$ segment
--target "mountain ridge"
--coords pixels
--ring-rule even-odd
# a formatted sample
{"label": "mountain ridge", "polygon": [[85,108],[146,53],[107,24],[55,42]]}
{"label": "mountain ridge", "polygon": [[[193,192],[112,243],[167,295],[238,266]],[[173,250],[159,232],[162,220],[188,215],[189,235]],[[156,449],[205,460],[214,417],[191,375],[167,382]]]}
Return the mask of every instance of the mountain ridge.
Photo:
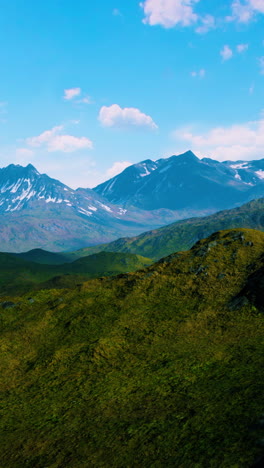
{"label": "mountain ridge", "polygon": [[155,161],[145,160],[129,167],[116,177],[93,189],[78,188],[74,190],[59,181],[39,172],[31,164],[26,167],[12,164],[0,170],[0,242],[2,251],[13,252],[20,252],[38,248],[59,252],[70,251],[111,241],[126,236],[135,236],[151,229],[155,229],[178,220],[209,215],[220,210],[236,207],[252,199],[264,196],[264,160],[250,161],[226,161],[222,163],[208,158],[199,159],[190,151],[180,155]]}
{"label": "mountain ridge", "polygon": [[[264,196],[264,159],[254,161],[227,161],[221,162],[208,158],[199,159],[191,150],[179,155],[153,161],[149,160],[129,166],[120,174],[94,188],[95,192],[102,195],[110,201],[127,206],[131,205],[141,209],[150,210],[165,208],[173,210],[194,209],[205,209],[216,211],[229,208],[255,198],[255,193],[261,192]],[[142,174],[143,167],[146,174]]]}
{"label": "mountain ridge", "polygon": [[[143,213],[125,210],[120,206],[112,204],[90,189],[82,190],[83,189],[74,190],[57,180],[51,178],[45,174],[40,174],[31,164],[25,167],[12,164],[0,170],[0,214],[2,222],[0,224],[0,241],[2,251],[13,251],[17,252],[34,248],[40,248],[60,251],[71,250],[88,244],[93,245],[103,239],[107,240],[119,237],[122,232],[142,232],[147,224],[152,225],[161,225],[158,215],[154,214],[146,218]],[[168,219],[172,216],[168,212]]]}
{"label": "mountain ridge", "polygon": [[98,252],[102,250],[114,252],[125,252],[136,253],[147,256],[156,261],[165,256],[177,251],[188,250],[198,241],[222,229],[241,228],[246,228],[260,230],[264,230],[264,197],[250,202],[240,207],[222,211],[206,217],[194,218],[179,221],[157,229],[145,232],[135,237],[126,237],[118,239],[110,243],[82,249],[71,254],[68,256],[80,256]]}

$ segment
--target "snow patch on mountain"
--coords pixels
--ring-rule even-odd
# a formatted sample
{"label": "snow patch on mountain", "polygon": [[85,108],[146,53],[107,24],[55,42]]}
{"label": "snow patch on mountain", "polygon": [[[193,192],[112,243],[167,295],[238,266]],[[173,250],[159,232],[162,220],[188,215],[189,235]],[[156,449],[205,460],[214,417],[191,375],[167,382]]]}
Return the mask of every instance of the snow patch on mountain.
{"label": "snow patch on mountain", "polygon": [[248,169],[248,162],[244,162],[246,163],[241,163],[230,165],[231,168],[236,169]]}
{"label": "snow patch on mountain", "polygon": [[99,202],[99,205],[104,209],[109,212],[112,212],[112,209],[108,206],[104,204]]}
{"label": "snow patch on mountain", "polygon": [[25,209],[34,210],[42,210],[47,211],[57,209],[58,216],[62,213],[64,209],[71,210],[78,215],[83,215],[96,218],[96,223],[112,217],[113,218],[119,213],[119,206],[113,208],[108,204],[104,203],[104,199],[91,190],[74,190],[66,186],[57,180],[49,178],[47,175],[38,173],[32,165],[26,167],[11,165],[0,170],[0,213],[8,213],[17,212]]}
{"label": "snow patch on mountain", "polygon": [[264,171],[260,169],[261,170],[256,171],[255,173],[259,178],[260,179],[264,179]]}

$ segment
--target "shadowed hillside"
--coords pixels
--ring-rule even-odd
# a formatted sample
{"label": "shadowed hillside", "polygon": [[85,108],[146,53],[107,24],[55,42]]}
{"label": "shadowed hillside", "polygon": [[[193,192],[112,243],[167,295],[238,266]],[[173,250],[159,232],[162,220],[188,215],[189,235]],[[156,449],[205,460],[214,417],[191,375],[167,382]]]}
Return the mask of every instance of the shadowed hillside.
{"label": "shadowed hillside", "polygon": [[[114,275],[125,272],[131,272],[149,265],[153,262],[150,259],[144,258],[138,255],[121,253],[100,252],[100,253],[84,257],[71,263],[56,265],[40,264],[24,260],[19,256],[11,254],[0,253],[0,297],[5,294],[16,295],[25,293],[30,290],[58,287],[62,288],[67,287],[73,287],[77,284],[87,280],[89,278]],[[52,253],[41,251],[40,258],[41,260],[49,258],[53,261],[60,260],[60,256]],[[30,251],[27,258],[32,256]]]}

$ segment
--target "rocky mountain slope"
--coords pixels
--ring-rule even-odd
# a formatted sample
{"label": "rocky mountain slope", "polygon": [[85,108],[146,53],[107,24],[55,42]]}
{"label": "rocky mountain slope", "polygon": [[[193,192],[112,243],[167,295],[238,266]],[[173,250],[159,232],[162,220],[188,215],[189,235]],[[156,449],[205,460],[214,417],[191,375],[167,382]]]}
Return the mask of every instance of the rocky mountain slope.
{"label": "rocky mountain slope", "polygon": [[141,233],[146,225],[152,226],[162,224],[158,216],[154,214],[147,217],[139,211],[132,212],[110,203],[92,190],[74,190],[58,181],[38,172],[31,164],[26,167],[12,165],[0,170],[0,243],[2,251],[23,251],[34,248],[41,248],[60,251],[72,249],[87,245],[92,245],[105,240],[115,239],[123,234],[132,233]]}
{"label": "rocky mountain slope", "polygon": [[1,326],[0,343],[2,352],[0,364],[1,414],[0,465],[9,468],[54,466],[58,468],[105,467],[176,467],[222,468],[231,467],[248,468],[263,463],[263,430],[264,333],[263,296],[259,292],[263,283],[264,232],[239,229],[219,232],[199,242],[188,252],[173,254],[145,270],[108,279],[92,280],[72,290],[41,291],[15,299],[3,298],[1,306]]}
{"label": "rocky mountain slope", "polygon": [[123,206],[133,206],[146,210],[154,210],[162,208],[173,210],[206,210],[215,211],[232,207],[236,205],[264,195],[264,160],[246,162],[242,161],[233,162],[227,161],[222,163],[209,158],[199,159],[190,151],[183,154],[165,159],[160,159],[156,161],[147,160],[129,167],[120,174],[95,188],[95,192],[103,196],[113,203],[117,203]]}

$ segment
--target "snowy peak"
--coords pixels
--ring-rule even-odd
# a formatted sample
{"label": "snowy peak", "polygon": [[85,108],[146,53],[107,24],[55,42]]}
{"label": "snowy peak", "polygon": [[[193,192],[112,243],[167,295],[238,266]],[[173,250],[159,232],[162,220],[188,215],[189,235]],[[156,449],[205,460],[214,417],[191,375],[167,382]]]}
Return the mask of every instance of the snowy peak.
{"label": "snowy peak", "polygon": [[199,159],[191,150],[179,155],[174,155],[169,158],[155,161],[147,160],[129,167],[114,178],[98,186],[94,190],[105,197],[111,202],[135,207],[146,210],[167,209],[173,210],[194,209],[218,210],[228,208],[247,201],[255,197],[264,195],[264,160],[254,161],[231,161],[221,162],[208,158]]}
{"label": "snowy peak", "polygon": [[157,169],[158,165],[156,162],[150,160],[146,160],[142,162],[135,165],[134,166],[134,167],[136,171],[136,178],[145,177],[149,175],[154,171]]}
{"label": "snowy peak", "polygon": [[157,170],[160,164],[159,161],[153,161],[148,159],[138,163],[130,166],[126,168],[123,172],[112,178],[106,182],[101,184],[94,189],[95,192],[108,199],[113,203],[119,203],[118,200],[122,200],[122,204],[125,199],[130,197],[131,187],[136,187],[141,185],[151,174]]}
{"label": "snowy peak", "polygon": [[125,215],[124,211],[118,206],[113,207],[109,202],[101,197],[91,190],[74,190],[57,180],[51,178],[45,174],[40,174],[35,167],[30,164],[25,167],[11,164],[11,165],[0,170],[0,214],[4,214],[26,210],[41,210],[42,213],[47,211],[54,210],[61,214],[64,210],[70,210],[79,216],[86,217],[92,217],[100,220],[112,217],[119,218]]}
{"label": "snowy peak", "polygon": [[43,200],[47,203],[52,202],[61,202],[67,197],[63,193],[64,190],[70,191],[70,189],[58,181],[50,178],[46,175],[38,172],[35,167],[30,164],[28,166],[24,167],[17,165],[11,165],[0,170],[0,211],[5,213],[9,212],[18,211],[28,206],[31,201],[36,201]]}
{"label": "snowy peak", "polygon": [[225,161],[223,164],[232,169],[235,173],[235,178],[242,181],[242,182],[251,186],[258,186],[260,182],[264,180],[264,159],[259,160],[247,161],[235,161],[237,162],[229,161]]}

